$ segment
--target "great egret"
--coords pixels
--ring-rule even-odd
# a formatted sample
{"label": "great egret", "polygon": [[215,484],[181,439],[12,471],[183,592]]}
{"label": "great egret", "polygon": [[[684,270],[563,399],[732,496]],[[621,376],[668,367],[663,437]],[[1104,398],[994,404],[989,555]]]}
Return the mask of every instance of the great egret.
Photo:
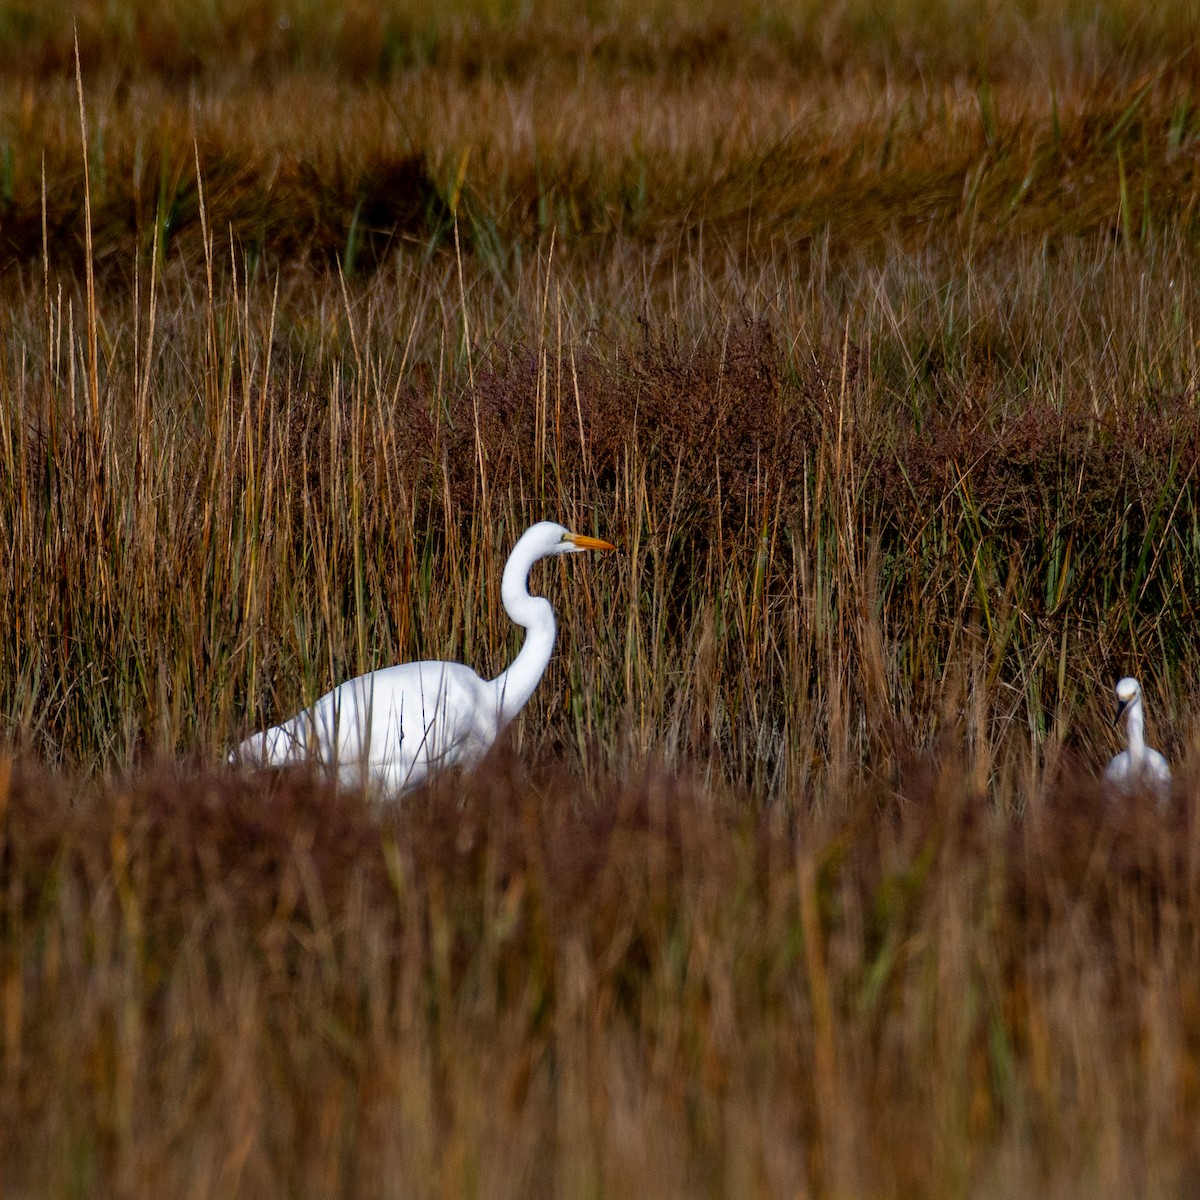
{"label": "great egret", "polygon": [[531,697],[549,662],[556,639],[556,621],[550,601],[528,592],[528,575],[533,565],[544,557],[590,550],[612,550],[616,547],[603,540],[573,533],[553,521],[530,526],[517,542],[502,573],[501,598],[508,616],[527,631],[523,645],[510,667],[493,680],[485,680],[467,666],[455,662],[426,661],[390,666],[345,682],[290,719],[244,741],[229,759],[260,765],[284,765],[315,761],[336,770],[340,782],[356,786],[371,784],[394,794],[413,788],[442,766],[473,763],[485,752]]}
{"label": "great egret", "polygon": [[1154,794],[1162,805],[1168,798],[1171,777],[1168,762],[1160,752],[1146,746],[1144,738],[1144,716],[1141,687],[1138,681],[1130,676],[1117,682],[1115,689],[1118,702],[1115,723],[1125,722],[1129,747],[1112,758],[1104,772],[1104,782],[1113,791],[1124,794],[1140,790]]}

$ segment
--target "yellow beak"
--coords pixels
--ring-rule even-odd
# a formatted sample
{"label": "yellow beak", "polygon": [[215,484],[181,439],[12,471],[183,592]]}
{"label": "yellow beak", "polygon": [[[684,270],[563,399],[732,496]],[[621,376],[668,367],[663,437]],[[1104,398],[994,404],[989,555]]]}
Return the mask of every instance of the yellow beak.
{"label": "yellow beak", "polygon": [[588,536],[568,532],[563,535],[563,540],[573,544],[581,549],[609,551],[618,549],[614,545],[606,541]]}

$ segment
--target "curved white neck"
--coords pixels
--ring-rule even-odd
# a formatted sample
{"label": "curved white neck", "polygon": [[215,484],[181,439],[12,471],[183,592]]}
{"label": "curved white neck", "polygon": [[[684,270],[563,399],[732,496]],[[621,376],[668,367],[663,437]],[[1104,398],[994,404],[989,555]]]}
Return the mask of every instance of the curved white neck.
{"label": "curved white neck", "polygon": [[527,630],[521,650],[510,666],[493,681],[497,691],[498,724],[502,727],[510,722],[527,703],[549,664],[556,638],[556,623],[552,605],[543,597],[529,595],[528,586],[528,572],[543,554],[524,550],[519,541],[506,565],[502,579],[501,596],[505,610],[513,622]]}
{"label": "curved white neck", "polygon": [[1127,728],[1128,747],[1131,759],[1135,761],[1141,761],[1145,755],[1144,724],[1144,716],[1140,698],[1129,706],[1126,722]]}

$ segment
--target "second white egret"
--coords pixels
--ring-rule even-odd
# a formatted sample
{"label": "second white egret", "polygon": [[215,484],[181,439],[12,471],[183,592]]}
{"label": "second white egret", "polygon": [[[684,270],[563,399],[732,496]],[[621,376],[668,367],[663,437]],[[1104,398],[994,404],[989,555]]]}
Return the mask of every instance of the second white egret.
{"label": "second white egret", "polygon": [[1145,745],[1143,699],[1140,684],[1134,677],[1124,677],[1115,686],[1118,707],[1115,718],[1116,723],[1124,722],[1127,734],[1128,748],[1112,758],[1104,772],[1104,783],[1113,791],[1123,794],[1129,794],[1138,791],[1148,792],[1156,796],[1160,804],[1165,803],[1169,794],[1171,775],[1168,763],[1163,754]]}

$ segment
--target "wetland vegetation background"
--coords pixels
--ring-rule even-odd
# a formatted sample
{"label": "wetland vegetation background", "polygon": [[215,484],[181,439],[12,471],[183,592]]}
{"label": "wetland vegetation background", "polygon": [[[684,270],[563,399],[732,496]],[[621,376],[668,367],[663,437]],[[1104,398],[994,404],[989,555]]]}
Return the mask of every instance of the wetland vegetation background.
{"label": "wetland vegetation background", "polygon": [[[1200,833],[1195,809],[1200,571],[1200,125],[1196,12],[1190,3],[950,0],[487,4],[54,1],[0,4],[0,400],[0,740],[0,1186],[15,1195],[696,1196],[1184,1196],[1200,1179]],[[503,557],[523,526],[546,516],[621,544],[620,556],[543,566],[534,581],[560,613],[559,653],[510,739],[486,764],[385,810],[302,777],[234,776],[220,764],[229,745],[355,673],[412,657],[455,657],[493,675],[519,642],[497,596]],[[1107,805],[1094,778],[1117,744],[1110,687],[1124,673],[1142,679],[1153,740],[1177,766],[1171,809]]]}

